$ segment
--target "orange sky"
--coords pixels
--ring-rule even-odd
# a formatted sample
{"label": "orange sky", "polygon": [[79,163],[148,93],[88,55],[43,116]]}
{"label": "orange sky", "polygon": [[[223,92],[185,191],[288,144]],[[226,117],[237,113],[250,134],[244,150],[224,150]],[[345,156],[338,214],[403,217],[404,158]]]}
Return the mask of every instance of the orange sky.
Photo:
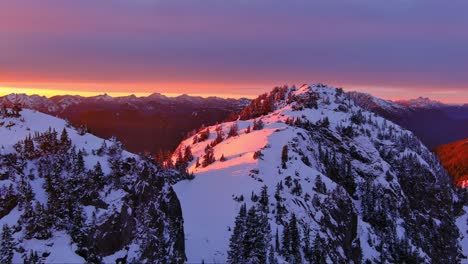
{"label": "orange sky", "polygon": [[[183,94],[206,97],[211,96],[215,96],[229,98],[254,98],[261,93],[270,91],[276,85],[283,85],[281,84],[233,84],[211,83],[150,83],[152,84],[140,83],[131,84],[125,83],[107,83],[77,82],[73,83],[61,82],[0,82],[0,96],[12,93],[38,94],[48,97],[67,94],[86,96],[93,96],[105,93],[112,96],[123,96],[131,94],[138,96],[146,96],[155,92],[163,94],[167,96],[175,96]],[[455,104],[465,104],[468,97],[468,89],[444,87],[444,89],[431,88],[399,87],[395,86],[391,87],[380,86],[356,85],[335,85],[332,83],[326,83],[334,87],[343,87],[346,91],[350,91],[354,90],[368,93],[381,98],[393,100],[410,99],[420,97],[426,97],[446,103]],[[297,86],[304,84],[302,83],[295,83]]]}

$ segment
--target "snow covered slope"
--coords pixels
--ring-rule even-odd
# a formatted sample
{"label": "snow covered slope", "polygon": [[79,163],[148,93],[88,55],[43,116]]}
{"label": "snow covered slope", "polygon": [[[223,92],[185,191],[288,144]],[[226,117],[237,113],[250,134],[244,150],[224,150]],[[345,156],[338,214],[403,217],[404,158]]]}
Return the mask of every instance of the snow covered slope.
{"label": "snow covered slope", "polygon": [[0,249],[0,263],[31,261],[33,263],[52,263],[115,262],[117,258],[139,261],[180,263],[185,260],[182,221],[179,203],[167,179],[174,172],[163,171],[146,159],[123,150],[119,142],[112,140],[103,140],[83,131],[76,130],[63,120],[31,110],[9,109],[2,109],[0,116],[0,228],[3,228]]}
{"label": "snow covered slope", "polygon": [[[299,88],[279,87],[253,101],[241,114],[241,120],[204,128],[181,143],[173,156],[172,162],[183,165],[195,175],[194,179],[177,182],[174,188],[182,204],[188,262],[223,263],[227,261],[261,262],[265,260],[294,263],[299,261],[337,263],[360,263],[368,260],[372,262],[399,263],[406,261],[444,263],[455,263],[463,258],[460,253],[466,254],[467,245],[460,232],[467,216],[463,209],[467,198],[452,186],[448,177],[434,155],[410,132],[356,105],[349,95],[340,90],[319,84]],[[261,231],[248,223],[256,219],[260,222],[266,217],[268,224]],[[193,158],[181,160],[183,152],[191,152]],[[245,216],[244,204],[253,211]]]}

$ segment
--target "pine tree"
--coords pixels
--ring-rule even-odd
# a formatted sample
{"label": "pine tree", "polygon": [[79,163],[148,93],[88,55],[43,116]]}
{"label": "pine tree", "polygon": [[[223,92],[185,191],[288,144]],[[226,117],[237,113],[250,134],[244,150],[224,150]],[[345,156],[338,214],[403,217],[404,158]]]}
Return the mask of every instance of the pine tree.
{"label": "pine tree", "polygon": [[242,244],[245,234],[245,227],[246,213],[247,215],[246,209],[246,205],[242,204],[239,211],[238,215],[235,220],[235,226],[232,234],[230,240],[229,248],[228,253],[228,263],[241,263],[241,260],[243,260],[244,253],[243,249]]}
{"label": "pine tree", "polygon": [[10,264],[12,261],[14,253],[14,248],[15,246],[12,231],[8,225],[4,223],[2,230],[0,245],[0,263]]}
{"label": "pine tree", "polygon": [[301,238],[300,237],[300,233],[297,222],[297,219],[294,213],[291,216],[289,227],[290,231],[290,252],[291,256],[294,261],[294,263],[301,263],[302,257],[301,259],[300,247],[301,249],[300,242]]}
{"label": "pine tree", "polygon": [[291,243],[291,239],[289,226],[287,222],[285,222],[284,225],[282,236],[282,248],[281,252],[283,256],[289,256],[291,251],[290,249]]}
{"label": "pine tree", "polygon": [[268,213],[269,211],[269,207],[268,209],[269,203],[269,199],[267,186],[265,184],[261,189],[260,197],[259,202],[261,206],[262,210],[264,213]]}
{"label": "pine tree", "polygon": [[68,136],[68,134],[66,128],[63,128],[60,138],[60,146],[63,152],[69,151],[68,150],[71,146],[71,141]]}
{"label": "pine tree", "polygon": [[84,159],[84,155],[82,151],[83,150],[79,150],[77,154],[77,158],[75,166],[75,173],[78,174],[82,174],[84,172],[85,168]]}
{"label": "pine tree", "polygon": [[209,145],[207,145],[205,149],[205,155],[203,157],[202,167],[206,167],[211,164],[215,162],[214,153],[214,152],[213,148]]}
{"label": "pine tree", "polygon": [[323,239],[318,235],[320,234],[316,234],[316,236],[312,246],[311,255],[311,263],[322,264],[326,264],[326,256],[324,247],[325,245]]}
{"label": "pine tree", "polygon": [[237,136],[238,134],[238,126],[236,122],[234,122],[232,126],[230,128],[228,132],[228,138],[231,137]]}
{"label": "pine tree", "polygon": [[318,174],[315,180],[315,186],[314,184],[313,190],[317,192],[322,194],[326,194],[327,191],[325,183],[322,180],[321,176],[319,175]]}
{"label": "pine tree", "polygon": [[104,179],[104,175],[100,162],[98,161],[94,167],[93,172],[92,170],[93,181],[96,185],[97,189],[99,189],[103,188],[105,183]]}
{"label": "pine tree", "polygon": [[34,143],[30,136],[28,136],[24,141],[24,151],[25,157],[29,159],[34,158],[35,154],[35,150]]}
{"label": "pine tree", "polygon": [[184,152],[184,160],[187,162],[189,162],[193,161],[194,158],[192,153],[191,148],[190,146],[186,146]]}
{"label": "pine tree", "polygon": [[246,231],[244,239],[242,243],[244,251],[244,261],[247,263],[266,263],[269,241],[270,240],[266,238],[269,232],[268,220],[263,217],[262,218],[263,214],[257,214],[255,207],[251,207],[247,214],[245,226],[246,226]]}

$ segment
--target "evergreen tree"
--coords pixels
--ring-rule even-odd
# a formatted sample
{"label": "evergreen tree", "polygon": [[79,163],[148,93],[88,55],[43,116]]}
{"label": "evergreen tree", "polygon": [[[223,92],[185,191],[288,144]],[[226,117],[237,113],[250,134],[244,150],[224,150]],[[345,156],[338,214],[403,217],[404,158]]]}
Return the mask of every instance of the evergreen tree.
{"label": "evergreen tree", "polygon": [[235,220],[235,226],[232,234],[230,240],[229,248],[228,253],[228,263],[242,263],[244,253],[243,249],[242,244],[245,234],[245,227],[246,213],[247,215],[246,209],[246,205],[242,204],[239,211],[238,215]]}
{"label": "evergreen tree", "polygon": [[315,180],[315,186],[314,184],[313,190],[317,192],[322,194],[326,194],[327,191],[325,183],[322,180],[321,176],[319,175],[318,174]]}
{"label": "evergreen tree", "polygon": [[214,152],[213,148],[209,145],[207,145],[205,149],[205,155],[203,157],[202,167],[206,167],[211,164],[215,162],[214,153]]}
{"label": "evergreen tree", "polygon": [[75,166],[75,173],[77,174],[81,174],[83,173],[85,169],[84,158],[84,152],[83,154],[82,150],[79,150],[77,154],[77,158]]}
{"label": "evergreen tree", "polygon": [[231,137],[237,136],[238,134],[238,126],[236,122],[234,122],[232,126],[230,128],[228,132],[228,138]]}
{"label": "evergreen tree", "polygon": [[0,263],[10,264],[12,261],[14,253],[14,248],[15,246],[12,231],[8,225],[4,223],[2,230],[0,245]]}
{"label": "evergreen tree", "polygon": [[255,207],[251,207],[247,214],[245,226],[246,226],[246,231],[244,239],[242,242],[244,253],[244,259],[245,263],[266,263],[267,259],[267,254],[269,242],[268,236],[269,232],[268,220],[265,221],[266,216],[257,214]]}
{"label": "evergreen tree", "polygon": [[311,253],[311,263],[318,264],[326,264],[326,256],[324,248],[325,245],[323,239],[317,234],[313,243]]}
{"label": "evergreen tree", "polygon": [[66,152],[71,146],[71,140],[69,138],[66,128],[63,128],[60,138],[60,146],[63,152]]}
{"label": "evergreen tree", "polygon": [[300,237],[300,233],[297,222],[297,219],[294,213],[291,216],[289,227],[290,231],[290,253],[294,263],[301,263],[302,257],[301,259],[300,247],[301,249],[300,242],[301,238]]}
{"label": "evergreen tree", "polygon": [[281,252],[283,256],[289,256],[291,251],[291,239],[289,226],[287,222],[285,222],[284,225],[282,236],[282,248]]}
{"label": "evergreen tree", "polygon": [[282,149],[281,159],[282,161],[282,168],[285,169],[287,168],[286,163],[288,160],[288,146],[286,145],[284,145]]}
{"label": "evergreen tree", "polygon": [[191,148],[190,146],[186,146],[184,152],[184,160],[187,162],[189,162],[193,161],[194,158],[192,153]]}
{"label": "evergreen tree", "polygon": [[268,213],[269,211],[269,207],[268,209],[269,203],[269,199],[267,186],[265,184],[261,189],[260,197],[259,202],[261,206],[262,210],[264,213]]}
{"label": "evergreen tree", "polygon": [[98,161],[94,167],[93,171],[92,172],[93,181],[96,185],[97,189],[101,189],[103,188],[105,183],[104,176],[100,162]]}

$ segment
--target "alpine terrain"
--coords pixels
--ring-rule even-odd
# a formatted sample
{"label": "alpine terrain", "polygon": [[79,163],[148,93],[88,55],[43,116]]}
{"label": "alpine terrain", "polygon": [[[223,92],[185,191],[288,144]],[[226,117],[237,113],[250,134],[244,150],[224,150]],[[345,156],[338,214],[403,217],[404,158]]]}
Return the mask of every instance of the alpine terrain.
{"label": "alpine terrain", "polygon": [[468,104],[458,105],[445,104],[440,102],[421,97],[414,99],[393,101],[377,98],[369,94],[357,92],[349,92],[350,96],[358,105],[367,110],[374,112],[391,121],[411,131],[427,146],[432,148],[442,144],[446,144],[466,138],[468,134]]}
{"label": "alpine terrain", "polygon": [[278,87],[254,100],[242,111],[239,120],[202,128],[181,143],[168,163],[194,174],[194,179],[178,181],[174,187],[182,206],[188,263],[194,263],[334,263],[457,263],[465,261],[468,254],[468,207],[466,190],[455,187],[434,154],[425,147],[413,133],[357,105],[352,96],[342,90],[318,84],[299,87]]}
{"label": "alpine terrain", "polygon": [[7,263],[124,263],[128,262],[169,263],[183,263],[185,259],[183,223],[179,201],[169,183],[178,174],[174,171],[163,170],[148,158],[135,155],[124,150],[121,144],[114,139],[103,140],[80,129],[73,128],[64,120],[31,110],[22,110],[17,107],[10,109],[4,107],[0,114],[0,226],[1,230],[0,249],[0,263]]}
{"label": "alpine terrain", "polygon": [[11,94],[0,97],[0,104],[12,107],[16,105],[56,116],[67,120],[76,127],[83,127],[100,137],[106,138],[115,137],[134,153],[149,153],[156,155],[158,151],[168,152],[168,157],[188,132],[199,127],[203,124],[207,125],[228,119],[232,115],[239,113],[251,101],[247,99],[227,99],[216,97],[205,98],[194,96],[183,95],[176,97],[167,97],[161,94],[155,93],[145,97],[130,96],[114,97],[105,94],[91,97],[76,96],[70,95],[47,97],[35,95]]}

